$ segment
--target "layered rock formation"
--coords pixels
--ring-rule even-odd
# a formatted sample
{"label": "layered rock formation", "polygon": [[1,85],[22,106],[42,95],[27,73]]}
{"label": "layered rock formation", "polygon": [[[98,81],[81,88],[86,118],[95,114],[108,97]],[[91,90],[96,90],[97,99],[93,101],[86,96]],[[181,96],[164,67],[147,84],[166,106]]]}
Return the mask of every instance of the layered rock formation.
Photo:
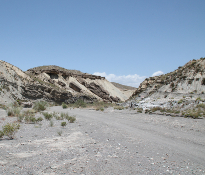
{"label": "layered rock formation", "polygon": [[6,62],[0,60],[0,103],[9,103],[15,100],[25,101],[32,100],[38,100],[38,99],[50,101],[72,103],[79,99],[83,99],[84,101],[91,102],[97,100],[102,100],[111,102],[115,102],[124,101],[129,98],[133,91],[124,91],[119,89],[112,84],[103,77],[93,75],[84,73],[74,70],[69,70],[56,66],[43,66],[34,68],[24,72],[18,68]]}
{"label": "layered rock formation", "polygon": [[184,96],[198,97],[202,97],[205,98],[205,58],[201,58],[201,59],[189,61],[188,63],[181,67],[181,66],[176,70],[170,73],[163,75],[148,78],[143,81],[133,94],[131,98],[139,97],[143,97],[143,98],[147,97],[160,98],[174,98],[176,97],[181,98]]}

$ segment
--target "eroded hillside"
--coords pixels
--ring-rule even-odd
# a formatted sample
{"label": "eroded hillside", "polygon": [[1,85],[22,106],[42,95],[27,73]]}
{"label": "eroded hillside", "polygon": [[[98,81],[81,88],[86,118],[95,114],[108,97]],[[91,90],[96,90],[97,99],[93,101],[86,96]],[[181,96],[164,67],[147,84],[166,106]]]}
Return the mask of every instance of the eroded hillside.
{"label": "eroded hillside", "polygon": [[89,102],[97,100],[103,101],[114,102],[124,101],[129,98],[133,91],[134,90],[121,90],[116,87],[108,81],[103,77],[93,75],[80,72],[76,70],[69,70],[56,66],[43,66],[34,68],[24,72],[18,68],[4,61],[0,61],[0,71],[1,103],[9,103],[15,100],[24,101],[32,100],[36,100],[40,99],[49,101],[62,102],[72,103],[79,99],[82,99]]}
{"label": "eroded hillside", "polygon": [[167,74],[148,78],[144,80],[133,94],[132,97],[144,97],[165,98],[174,98],[176,97],[181,98],[184,96],[201,97],[205,98],[205,58],[200,58],[202,59],[194,60],[190,61],[183,66],[172,72]]}

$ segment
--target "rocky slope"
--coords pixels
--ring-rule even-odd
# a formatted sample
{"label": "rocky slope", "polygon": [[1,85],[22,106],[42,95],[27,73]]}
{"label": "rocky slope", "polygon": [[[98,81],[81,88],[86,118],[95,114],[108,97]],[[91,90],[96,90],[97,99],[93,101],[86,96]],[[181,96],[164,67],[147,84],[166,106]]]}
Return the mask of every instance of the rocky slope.
{"label": "rocky slope", "polygon": [[125,106],[129,106],[133,108],[138,110],[138,112],[142,112],[144,110],[145,113],[155,113],[157,110],[157,114],[166,115],[188,117],[196,118],[200,118],[205,117],[205,93],[204,95],[205,89],[205,58],[201,58],[198,60],[194,60],[190,61],[185,65],[170,73],[163,75],[148,78],[144,80],[133,94],[131,98],[121,105]]}
{"label": "rocky slope", "polygon": [[115,102],[124,101],[129,98],[133,91],[134,90],[121,90],[116,87],[108,81],[103,77],[93,75],[84,73],[74,70],[69,70],[56,66],[43,66],[34,68],[24,72],[18,68],[4,61],[0,61],[0,103],[5,104],[10,103],[17,100],[19,101],[38,100],[38,99],[50,101],[72,103],[79,99],[82,99],[89,102],[97,100],[102,100],[111,102]]}
{"label": "rocky slope", "polygon": [[148,78],[143,81],[134,93],[133,92],[132,98],[143,97],[143,98],[147,97],[154,98],[168,98],[166,99],[173,98],[192,97],[196,98],[201,97],[205,98],[205,58],[201,58],[199,59],[190,61],[183,66],[181,68],[181,66],[176,70],[167,74],[162,75]]}

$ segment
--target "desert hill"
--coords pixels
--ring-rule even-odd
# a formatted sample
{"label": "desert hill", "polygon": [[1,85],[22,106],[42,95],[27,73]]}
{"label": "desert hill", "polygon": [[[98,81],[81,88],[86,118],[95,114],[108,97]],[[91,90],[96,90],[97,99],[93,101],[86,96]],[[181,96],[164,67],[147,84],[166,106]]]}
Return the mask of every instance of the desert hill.
{"label": "desert hill", "polygon": [[162,75],[148,78],[143,81],[133,94],[132,98],[138,97],[142,97],[165,98],[181,98],[185,96],[189,97],[189,96],[197,98],[197,97],[201,97],[205,98],[205,58],[201,58],[197,60],[192,60],[187,63],[183,66],[178,67],[176,70],[167,74]]}
{"label": "desert hill", "polygon": [[115,82],[111,82],[113,85],[120,89],[125,90],[136,90],[136,88],[131,86],[123,85]]}
{"label": "desert hill", "polygon": [[114,102],[125,101],[130,97],[134,90],[122,90],[118,88],[111,83],[103,77],[80,72],[76,70],[70,70],[56,66],[43,66],[37,67],[30,69],[25,72],[14,66],[4,61],[0,61],[0,103],[4,104],[12,102],[15,100],[21,101],[44,100],[50,101],[72,103],[79,99],[91,102],[97,100],[103,101]]}

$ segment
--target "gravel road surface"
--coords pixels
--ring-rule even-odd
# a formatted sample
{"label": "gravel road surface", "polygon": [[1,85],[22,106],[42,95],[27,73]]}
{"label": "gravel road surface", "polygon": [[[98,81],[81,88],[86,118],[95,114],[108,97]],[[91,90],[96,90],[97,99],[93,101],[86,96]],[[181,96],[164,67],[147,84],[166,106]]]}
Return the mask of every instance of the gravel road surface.
{"label": "gravel road surface", "polygon": [[[109,108],[104,111],[97,111],[90,109],[62,109],[62,107],[52,107],[47,109],[48,112],[67,112],[71,115],[75,115],[77,119],[75,123],[68,123],[66,127],[62,128],[60,124],[62,120],[53,119],[54,126],[52,128],[49,121],[43,120],[41,125],[35,124],[27,124],[23,123],[14,140],[8,140],[6,137],[0,140],[0,174],[26,174],[44,174],[69,174],[90,175],[94,174],[105,175],[151,174],[172,174],[176,175],[205,174],[205,119],[196,119],[155,115],[142,114],[132,110],[116,110]],[[6,117],[6,112],[0,109],[0,127],[8,122],[15,121],[16,117]],[[62,130],[62,135],[57,134]],[[35,116],[42,116],[39,113]]]}

